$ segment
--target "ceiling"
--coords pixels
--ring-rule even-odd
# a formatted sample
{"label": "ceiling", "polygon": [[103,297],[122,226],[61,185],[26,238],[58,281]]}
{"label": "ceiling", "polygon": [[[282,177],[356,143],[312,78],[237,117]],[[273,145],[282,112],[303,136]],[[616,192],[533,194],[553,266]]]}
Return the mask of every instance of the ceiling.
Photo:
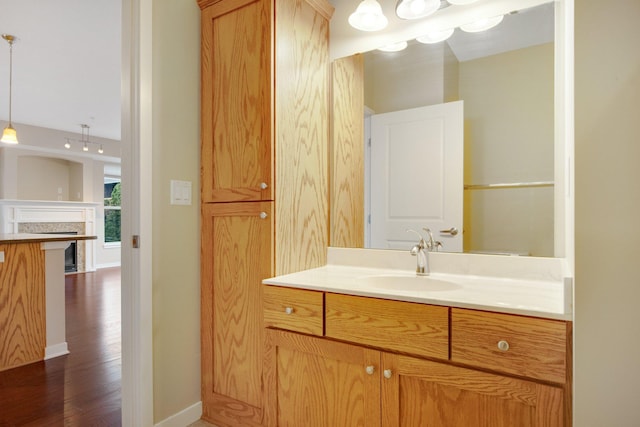
{"label": "ceiling", "polygon": [[[0,32],[16,35],[13,51],[13,85],[12,122],[80,134],[80,124],[89,124],[91,136],[120,140],[121,1],[116,0],[0,0]],[[332,57],[372,49],[384,41],[392,41],[407,34],[405,28],[414,28],[420,23],[403,21],[396,18],[393,12],[396,0],[379,0],[390,22],[388,29],[374,34],[354,30],[347,23],[348,16],[359,4],[360,0],[329,0],[336,8],[331,25]],[[0,38],[0,120],[8,120],[9,45]],[[508,8],[516,4],[538,4],[546,0],[478,0],[480,5],[489,3]],[[438,12],[441,16],[456,9],[462,12],[462,6],[450,6]],[[336,48],[340,44],[349,45],[347,50]],[[522,33],[516,25],[510,29]],[[506,31],[510,28],[505,25],[501,31]]]}
{"label": "ceiling", "polygon": [[[372,50],[395,42],[414,39],[431,31],[455,28],[462,24],[474,21],[479,18],[507,14],[503,22],[489,31],[471,34],[456,29],[453,36],[447,41],[460,62],[527,46],[553,41],[553,21],[554,5],[551,0],[480,0],[468,5],[450,5],[445,1],[441,1],[441,8],[429,17],[415,20],[402,20],[395,15],[396,0],[378,0],[389,23],[384,30],[373,32],[365,32],[354,29],[348,25],[348,17],[357,7],[361,0],[329,0],[336,8],[331,23],[331,55],[332,59]],[[545,4],[534,12],[530,8]],[[522,13],[512,14],[515,10]]]}
{"label": "ceiling", "polygon": [[[15,124],[23,124],[77,133],[81,132],[80,124],[87,124],[91,135],[120,141],[121,2],[117,0],[0,0],[0,33],[14,35],[13,60],[12,120]],[[9,61],[9,44],[0,38],[0,120],[8,121]]]}

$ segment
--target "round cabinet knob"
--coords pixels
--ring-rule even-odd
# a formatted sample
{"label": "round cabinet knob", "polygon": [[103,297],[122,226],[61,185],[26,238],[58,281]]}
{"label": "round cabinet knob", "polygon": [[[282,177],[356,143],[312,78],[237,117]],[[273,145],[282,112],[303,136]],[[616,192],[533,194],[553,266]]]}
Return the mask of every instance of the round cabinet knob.
{"label": "round cabinet knob", "polygon": [[268,216],[269,215],[265,212],[261,212],[259,216],[260,216],[261,219],[266,219]]}
{"label": "round cabinet knob", "polygon": [[509,344],[506,340],[502,340],[498,342],[497,346],[499,350],[505,352],[509,350]]}
{"label": "round cabinet knob", "polygon": [[268,184],[266,182],[262,182],[261,184],[260,182],[260,187],[263,191],[264,190],[268,188]]}
{"label": "round cabinet knob", "polygon": [[287,307],[285,308],[285,312],[287,315],[291,315],[294,311],[295,310],[291,307]]}
{"label": "round cabinet knob", "polygon": [[372,375],[375,371],[375,369],[373,365],[368,365],[370,366],[366,366],[365,370],[367,374]]}
{"label": "round cabinet knob", "polygon": [[390,379],[392,375],[392,371],[390,369],[386,369],[383,371],[383,375],[386,379]]}

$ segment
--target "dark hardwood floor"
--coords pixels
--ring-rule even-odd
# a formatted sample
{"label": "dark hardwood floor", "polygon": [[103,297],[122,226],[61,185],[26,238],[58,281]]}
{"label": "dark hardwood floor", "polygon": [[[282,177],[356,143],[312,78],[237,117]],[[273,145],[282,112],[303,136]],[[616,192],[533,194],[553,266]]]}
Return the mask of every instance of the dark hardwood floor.
{"label": "dark hardwood floor", "polygon": [[107,268],[96,272],[67,275],[65,279],[66,301],[66,332],[70,354],[52,359],[0,372],[0,426],[121,426],[121,326],[120,303],[120,268]]}

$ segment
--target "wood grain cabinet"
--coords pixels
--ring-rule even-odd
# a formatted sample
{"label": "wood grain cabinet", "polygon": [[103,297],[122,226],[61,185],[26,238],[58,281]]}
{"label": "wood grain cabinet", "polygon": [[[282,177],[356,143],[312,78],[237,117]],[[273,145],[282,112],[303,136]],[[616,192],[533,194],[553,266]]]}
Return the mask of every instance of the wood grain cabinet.
{"label": "wood grain cabinet", "polygon": [[262,279],[325,265],[328,240],[328,153],[329,69],[328,43],[329,20],[334,8],[325,0],[197,0],[201,10],[201,211],[201,282],[202,390],[203,418],[218,426],[263,426],[265,384],[263,376],[264,327],[262,310],[263,296]]}
{"label": "wood grain cabinet", "polygon": [[[570,322],[354,296],[324,293],[325,335],[321,338],[272,328],[266,331],[265,369],[267,386],[267,426],[359,426],[376,427],[447,426],[456,427],[479,426],[558,427],[571,425],[570,352]],[[269,291],[293,301],[297,299],[296,294],[310,291],[267,286]],[[269,327],[289,330],[286,323],[272,322]],[[265,319],[269,316],[271,303],[265,306]],[[501,341],[507,341],[511,347],[505,348]]]}

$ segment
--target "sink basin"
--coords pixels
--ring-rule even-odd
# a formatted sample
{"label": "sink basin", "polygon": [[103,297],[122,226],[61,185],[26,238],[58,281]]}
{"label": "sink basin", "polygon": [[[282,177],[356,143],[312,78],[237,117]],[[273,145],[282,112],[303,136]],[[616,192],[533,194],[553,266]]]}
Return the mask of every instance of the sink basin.
{"label": "sink basin", "polygon": [[380,289],[402,291],[448,291],[462,288],[458,284],[447,281],[435,279],[428,276],[404,275],[373,275],[360,277],[368,286]]}

